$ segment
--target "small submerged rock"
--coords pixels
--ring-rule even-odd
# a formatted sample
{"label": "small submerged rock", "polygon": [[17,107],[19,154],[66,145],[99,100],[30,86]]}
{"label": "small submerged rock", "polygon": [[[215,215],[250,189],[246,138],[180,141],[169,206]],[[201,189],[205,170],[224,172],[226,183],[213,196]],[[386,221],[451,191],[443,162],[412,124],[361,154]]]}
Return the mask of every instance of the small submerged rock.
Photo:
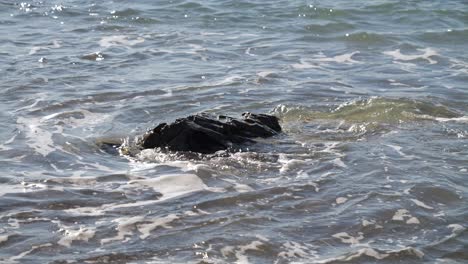
{"label": "small submerged rock", "polygon": [[141,142],[141,147],[145,149],[152,148],[166,148],[172,151],[188,151],[208,154],[221,150],[225,150],[236,144],[254,142],[253,138],[263,137],[264,138],[278,134],[282,130],[277,117],[269,115],[246,113],[242,114],[242,119],[238,119],[226,116],[221,116],[215,117],[205,113],[178,119],[174,122],[169,124],[163,123],[159,125],[145,134]]}

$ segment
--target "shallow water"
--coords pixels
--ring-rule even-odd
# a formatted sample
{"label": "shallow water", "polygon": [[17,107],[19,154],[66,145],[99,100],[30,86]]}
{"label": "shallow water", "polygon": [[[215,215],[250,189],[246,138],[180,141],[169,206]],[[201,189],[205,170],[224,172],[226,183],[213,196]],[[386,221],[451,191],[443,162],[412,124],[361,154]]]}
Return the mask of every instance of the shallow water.
{"label": "shallow water", "polygon": [[[468,4],[464,1],[272,1],[87,1],[0,1],[0,122],[0,263],[234,263],[466,263],[468,259],[468,189],[466,181],[468,174],[468,52]],[[158,123],[200,112],[238,116],[245,111],[276,114],[280,119],[285,133],[243,147],[241,152],[204,155],[147,150],[130,155],[116,154],[102,148],[102,142],[133,144],[135,138]]]}

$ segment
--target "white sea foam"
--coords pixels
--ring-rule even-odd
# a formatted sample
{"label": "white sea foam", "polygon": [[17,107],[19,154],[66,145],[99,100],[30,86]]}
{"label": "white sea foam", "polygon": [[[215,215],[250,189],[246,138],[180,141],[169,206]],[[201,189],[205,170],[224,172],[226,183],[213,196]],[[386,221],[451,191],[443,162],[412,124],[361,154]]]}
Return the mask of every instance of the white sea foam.
{"label": "white sea foam", "polygon": [[146,200],[129,203],[111,203],[96,207],[82,207],[63,210],[66,212],[73,215],[80,215],[95,216],[104,215],[106,212],[121,208],[126,208],[144,206],[159,203],[166,200],[190,194],[191,193],[204,190],[214,192],[222,192],[226,190],[223,188],[214,188],[206,186],[200,178],[194,174],[167,174],[154,178],[150,178],[134,180],[130,180],[128,183],[121,186],[117,189],[125,192],[129,191],[132,192],[141,189],[150,188],[163,195],[159,199],[153,200]]}
{"label": "white sea foam", "polygon": [[140,186],[144,186],[153,188],[157,192],[161,193],[163,195],[161,200],[165,200],[195,192],[209,189],[197,175],[193,174],[173,174],[171,175],[166,175],[160,176],[156,178],[140,180],[134,180],[129,182],[128,184],[133,187]]}
{"label": "white sea foam", "polygon": [[94,237],[96,231],[95,228],[91,227],[79,227],[79,229],[73,229],[69,227],[61,226],[61,230],[63,230],[64,234],[62,238],[57,242],[58,244],[66,247],[70,247],[73,241],[84,241],[88,242],[89,240],[90,239]]}
{"label": "white sea foam", "polygon": [[322,65],[327,63],[348,64],[357,64],[362,63],[362,62],[354,60],[352,57],[356,54],[357,54],[361,53],[358,51],[353,51],[355,52],[347,53],[331,57],[327,57],[323,54],[321,53],[309,59],[305,59],[301,58],[299,61],[299,63],[291,64],[291,67],[295,69],[301,69],[322,68],[321,64]]}
{"label": "white sea foam", "polygon": [[101,244],[104,244],[109,243],[114,241],[118,241],[123,240],[121,241],[126,242],[130,239],[126,236],[129,236],[133,234],[133,230],[137,227],[135,226],[137,222],[141,222],[144,220],[144,216],[135,216],[131,217],[126,217],[118,218],[111,221],[118,224],[117,225],[116,229],[118,233],[116,236],[109,238],[101,239]]}
{"label": "white sea foam", "polygon": [[133,46],[142,43],[146,40],[142,37],[137,37],[132,39],[130,36],[120,35],[113,35],[115,36],[110,36],[102,37],[100,41],[99,40],[99,44],[101,47],[108,48],[114,46]]}
{"label": "white sea foam", "polygon": [[383,228],[383,226],[377,224],[375,220],[371,219],[372,220],[365,220],[365,218],[362,222],[362,226],[364,227],[371,226],[373,225],[376,229]]}
{"label": "white sea foam", "polygon": [[[80,111],[66,112],[59,112],[47,115],[40,118],[38,117],[17,117],[17,128],[24,133],[27,139],[28,146],[44,157],[57,150],[74,155],[75,155],[53,141],[53,134],[64,134],[64,124],[73,127],[76,129],[82,127],[88,128],[89,126],[105,122],[110,117],[109,113],[104,115],[95,113],[85,110],[78,110]],[[84,116],[83,118],[77,118],[73,117],[73,114],[80,114]],[[45,128],[52,126],[52,129]]]}
{"label": "white sea foam", "polygon": [[447,228],[451,228],[454,235],[455,234],[459,234],[467,229],[465,228],[467,227],[462,226],[464,225],[456,224],[451,224],[447,226],[449,227]]}
{"label": "white sea foam", "polygon": [[266,78],[270,76],[275,74],[275,71],[270,71],[269,70],[265,71],[257,72],[257,74],[259,77]]}
{"label": "white sea foam", "polygon": [[236,180],[230,179],[225,179],[223,180],[232,184],[234,189],[238,192],[240,193],[253,191],[255,190],[251,187],[245,184],[238,183]]}
{"label": "white sea foam", "polygon": [[258,56],[255,54],[251,53],[252,48],[250,47],[248,47],[245,52],[246,55],[253,56]]}
{"label": "white sea foam", "polygon": [[9,261],[13,261],[11,262],[18,260],[22,258],[39,248],[48,247],[52,246],[54,244],[50,243],[46,243],[44,244],[36,245],[31,247],[31,249],[23,252],[17,255],[10,258],[9,257]]}
{"label": "white sea foam", "polygon": [[205,36],[224,36],[225,34],[226,33],[212,32],[200,32],[200,35]]}
{"label": "white sea foam", "polygon": [[240,246],[238,246],[238,250],[234,252],[237,259],[237,261],[236,263],[242,264],[246,264],[250,263],[247,256],[245,255],[246,251],[258,251],[260,250],[259,247],[265,244],[261,241],[252,241],[252,242],[246,245]]}
{"label": "white sea foam", "polygon": [[288,241],[282,244],[282,246],[283,252],[282,250],[279,254],[278,252],[278,257],[288,259],[294,258],[311,259],[317,258],[317,252],[314,250],[309,249],[307,246],[293,241]]}
{"label": "white sea foam", "polygon": [[413,159],[416,157],[413,155],[408,155],[401,151],[402,147],[400,146],[388,144],[386,146],[390,147],[391,148],[401,156],[405,158],[406,159]]}
{"label": "white sea foam", "polygon": [[354,237],[345,232],[342,232],[332,235],[332,237],[340,239],[342,243],[350,244],[353,246],[360,244],[360,240],[364,239],[363,233],[359,232],[358,235],[359,236]]}
{"label": "white sea foam", "polygon": [[442,117],[435,118],[436,121],[443,122],[455,122],[464,123],[468,123],[468,116],[460,116],[462,117],[448,118],[440,118]]}
{"label": "white sea foam", "polygon": [[366,248],[362,248],[357,250],[357,251],[350,254],[319,260],[314,261],[313,263],[326,264],[330,263],[343,262],[351,261],[355,259],[357,259],[363,256],[366,256],[381,260],[389,256],[389,254],[385,253],[381,253],[372,248],[368,247]]}
{"label": "white sea foam", "polygon": [[345,203],[348,199],[344,197],[337,197],[335,202],[337,203],[335,204],[341,204]]}
{"label": "white sea foam", "polygon": [[309,60],[301,59],[300,58],[299,63],[291,64],[291,67],[295,69],[301,69],[299,70],[315,68],[320,68],[320,66],[315,62]]}
{"label": "white sea foam", "polygon": [[400,249],[392,250],[377,250],[373,248],[369,247],[364,247],[366,248],[361,248],[354,252],[339,256],[316,261],[312,262],[321,264],[341,262],[346,262],[358,259],[364,256],[371,257],[380,260],[384,259],[392,255],[397,255],[403,253],[409,254],[417,257],[421,259],[425,254],[419,250],[412,247],[405,247]]}
{"label": "white sea foam", "polygon": [[10,235],[0,235],[0,243],[6,242],[8,240],[9,236]]}
{"label": "white sea foam", "polygon": [[397,221],[405,221],[406,219],[406,224],[420,224],[420,223],[419,219],[411,215],[408,210],[404,209],[401,209],[397,210],[392,218],[392,220]]}
{"label": "white sea foam", "polygon": [[279,170],[280,173],[283,174],[287,172],[292,170],[297,169],[303,166],[309,162],[311,161],[309,160],[290,159],[284,154],[280,154],[280,156],[278,160],[278,162],[282,164],[281,168]]}
{"label": "white sea foam", "polygon": [[315,61],[322,62],[331,62],[343,64],[351,64],[362,63],[351,58],[356,54],[358,54],[361,52],[357,51],[354,51],[354,52],[342,54],[343,55],[339,55],[332,57],[327,57],[322,54],[321,54],[314,59]]}
{"label": "white sea foam", "polygon": [[392,218],[392,220],[397,221],[404,221],[404,218],[407,217],[411,217],[411,215],[410,215],[408,210],[404,209],[400,209],[398,210],[397,210]]}
{"label": "white sea foam", "polygon": [[27,142],[30,147],[43,156],[47,156],[47,155],[52,152],[56,150],[52,137],[53,134],[45,129],[41,128],[40,124],[40,120],[35,118],[31,118],[17,117],[17,123],[21,131],[23,131],[28,139]]}
{"label": "white sea foam", "polygon": [[153,230],[159,227],[167,228],[171,228],[168,224],[175,220],[180,218],[175,214],[171,214],[167,216],[159,218],[145,219],[145,222],[150,222],[148,223],[138,224],[137,227],[138,231],[141,233],[140,238],[143,239],[147,238]]}
{"label": "white sea foam", "polygon": [[337,166],[342,168],[346,168],[347,166],[342,160],[341,158],[336,158],[330,161]]}
{"label": "white sea foam", "polygon": [[61,47],[61,41],[59,40],[53,40],[52,44],[48,45],[40,46],[35,46],[30,49],[29,54],[30,55],[32,55],[36,53],[41,50],[47,50],[52,49],[50,48],[56,49]]}
{"label": "white sea foam", "polygon": [[415,217],[413,217],[409,218],[406,222],[408,224],[420,224],[420,223],[419,219]]}
{"label": "white sea foam", "polygon": [[390,147],[396,151],[399,155],[404,156],[406,156],[404,155],[406,154],[401,151],[402,147],[394,145],[388,145],[386,146]]}
{"label": "white sea foam", "polygon": [[423,208],[429,209],[431,210],[435,208],[432,207],[427,205],[423,202],[416,199],[409,199],[412,201],[418,206],[419,206]]}
{"label": "white sea foam", "polygon": [[398,49],[391,51],[387,51],[383,52],[383,54],[391,56],[396,60],[405,61],[410,61],[414,60],[421,59],[427,60],[430,64],[435,64],[438,62],[437,61],[430,58],[433,56],[435,56],[439,54],[434,50],[430,48],[426,48],[424,49],[418,49],[418,51],[423,52],[423,54],[415,55],[406,55],[401,53],[400,49]]}

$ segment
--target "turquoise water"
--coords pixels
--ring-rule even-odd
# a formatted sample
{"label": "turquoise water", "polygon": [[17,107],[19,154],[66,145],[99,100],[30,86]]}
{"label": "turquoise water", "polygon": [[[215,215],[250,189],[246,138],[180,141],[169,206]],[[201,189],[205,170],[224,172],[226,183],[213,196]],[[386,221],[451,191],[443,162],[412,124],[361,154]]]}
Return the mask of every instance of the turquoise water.
{"label": "turquoise water", "polygon": [[[380,263],[464,263],[468,261],[467,211],[468,141],[468,2],[461,1],[234,1],[0,1],[0,181],[0,263]],[[243,152],[206,155],[147,150],[130,155],[110,153],[101,147],[104,141],[132,145],[137,137],[158,123],[201,112],[238,116],[245,111],[274,114],[281,118],[284,134],[244,147]]]}

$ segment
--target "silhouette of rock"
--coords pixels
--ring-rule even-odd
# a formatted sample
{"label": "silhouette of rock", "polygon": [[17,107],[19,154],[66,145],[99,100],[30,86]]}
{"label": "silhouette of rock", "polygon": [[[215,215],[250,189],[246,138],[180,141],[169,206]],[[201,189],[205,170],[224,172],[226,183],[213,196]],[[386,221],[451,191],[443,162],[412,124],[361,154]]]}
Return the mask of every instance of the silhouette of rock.
{"label": "silhouette of rock", "polygon": [[189,151],[201,153],[213,153],[219,150],[227,149],[236,144],[254,142],[254,138],[260,137],[264,138],[273,136],[281,132],[281,128],[278,122],[278,118],[270,115],[246,113],[242,114],[242,119],[238,119],[226,116],[221,116],[215,117],[206,113],[202,113],[175,120],[175,122],[168,124],[164,123],[160,124],[152,130],[147,132],[142,139],[141,146],[144,148],[166,148],[173,151]]}

